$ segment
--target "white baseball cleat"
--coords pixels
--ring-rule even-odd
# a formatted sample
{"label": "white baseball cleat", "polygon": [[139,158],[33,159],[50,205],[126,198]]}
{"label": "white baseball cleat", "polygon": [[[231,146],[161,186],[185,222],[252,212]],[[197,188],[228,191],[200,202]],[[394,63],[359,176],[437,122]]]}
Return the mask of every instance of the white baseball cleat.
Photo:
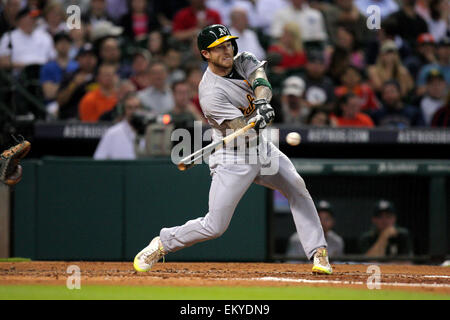
{"label": "white baseball cleat", "polygon": [[164,257],[165,253],[159,236],[153,239],[147,247],[146,247],[135,256],[133,265],[135,270],[141,272],[145,272],[150,270],[154,264]]}
{"label": "white baseball cleat", "polygon": [[327,249],[325,248],[319,248],[314,255],[314,260],[313,265],[312,272],[318,274],[328,274],[328,275],[332,274],[332,268],[329,262]]}

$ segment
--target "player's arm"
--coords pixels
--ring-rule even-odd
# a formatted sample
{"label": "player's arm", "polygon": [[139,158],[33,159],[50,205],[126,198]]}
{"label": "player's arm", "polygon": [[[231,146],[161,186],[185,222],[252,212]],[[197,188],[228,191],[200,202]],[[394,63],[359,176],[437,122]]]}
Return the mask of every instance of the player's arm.
{"label": "player's arm", "polygon": [[248,80],[252,87],[256,98],[253,102],[256,109],[256,115],[247,122],[255,122],[255,128],[258,132],[258,130],[263,129],[273,121],[275,117],[275,113],[273,109],[269,103],[272,98],[272,88],[267,78],[265,71],[263,67],[258,67],[255,71],[251,73]]}
{"label": "player's arm", "polygon": [[255,71],[251,73],[248,80],[252,87],[253,88],[256,99],[256,100],[260,99],[264,99],[268,102],[270,102],[272,98],[272,88],[269,82],[264,69],[263,67],[258,67]]}
{"label": "player's arm", "polygon": [[234,131],[238,130],[246,126],[247,124],[244,117],[242,117],[244,116],[229,120],[224,121],[224,125],[228,128],[233,130]]}

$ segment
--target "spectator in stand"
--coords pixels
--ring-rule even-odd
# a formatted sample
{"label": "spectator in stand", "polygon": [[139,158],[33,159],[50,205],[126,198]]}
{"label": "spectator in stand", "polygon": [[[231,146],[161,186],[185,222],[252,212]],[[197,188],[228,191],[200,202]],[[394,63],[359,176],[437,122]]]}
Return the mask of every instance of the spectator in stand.
{"label": "spectator in stand", "polygon": [[405,65],[414,79],[416,79],[419,72],[422,67],[428,64],[434,63],[436,62],[435,49],[435,41],[432,35],[429,33],[418,35],[416,49],[413,55],[411,55],[405,59]]}
{"label": "spectator in stand", "polygon": [[254,54],[258,60],[264,60],[266,55],[265,51],[261,45],[258,38],[257,34],[253,30],[249,29],[247,13],[247,10],[240,7],[235,7],[237,8],[232,9],[230,16],[231,20],[231,24],[230,33],[235,36],[240,38],[236,39],[240,52],[248,51]]}
{"label": "spectator in stand", "polygon": [[356,39],[355,33],[349,28],[344,25],[337,26],[337,41],[336,46],[341,48],[345,50],[349,53],[349,63],[354,66],[361,69],[365,68],[365,60],[364,53]]}
{"label": "spectator in stand", "polygon": [[76,57],[79,51],[84,45],[87,41],[88,29],[85,23],[81,21],[80,22],[80,28],[73,28],[69,30],[69,34],[72,40],[72,44],[69,53],[69,57],[72,59],[76,59]]}
{"label": "spectator in stand", "polygon": [[331,44],[336,45],[337,43],[337,26],[344,26],[352,31],[355,37],[355,42],[360,44],[364,47],[369,40],[374,36],[373,32],[367,28],[367,18],[363,15],[362,15],[354,4],[353,0],[337,0],[333,3],[331,2],[327,4],[323,11],[324,16]]}
{"label": "spectator in stand", "polygon": [[106,7],[106,0],[91,0],[90,3],[88,11],[84,14],[82,16],[82,20],[89,25],[93,27],[95,27],[96,24],[100,22],[112,22],[111,18],[107,12]]}
{"label": "spectator in stand", "polygon": [[107,64],[103,64],[99,66],[96,79],[98,84],[97,88],[87,93],[81,100],[79,106],[79,112],[80,120],[84,122],[97,122],[102,114],[113,109],[117,102],[117,91],[118,79],[113,65]]}
{"label": "spectator in stand", "polygon": [[92,26],[94,26],[99,22],[106,21],[113,22],[113,20],[109,15],[106,6],[106,0],[91,0],[90,3],[88,11],[83,15],[83,20],[88,24]]}
{"label": "spectator in stand", "polygon": [[64,120],[75,119],[79,119],[78,110],[79,102],[87,92],[91,90],[95,83],[95,71],[97,64],[97,58],[94,52],[93,46],[89,43],[86,43],[79,51],[76,59],[78,63],[79,67],[74,73],[67,76],[61,83],[57,96],[57,100],[59,107],[59,118]]}
{"label": "spectator in stand", "polygon": [[[336,233],[333,229],[335,225],[335,220],[333,210],[329,202],[325,200],[319,200],[316,206],[319,217],[324,233],[327,243],[327,247],[328,253],[331,258],[343,256],[344,252],[344,243],[343,238]],[[297,232],[294,232],[289,239],[286,255],[291,258],[306,257]]]}
{"label": "spectator in stand", "polygon": [[437,69],[431,69],[428,74],[426,80],[427,84],[426,87],[426,91],[419,104],[424,119],[427,126],[431,125],[431,121],[433,116],[438,109],[444,105],[446,96],[448,91],[449,84],[447,84],[442,73]]}
{"label": "spectator in stand", "polygon": [[129,4],[128,13],[122,17],[120,24],[124,30],[124,36],[129,38],[129,40],[134,41],[138,41],[144,39],[150,32],[159,28],[160,26],[158,22],[157,18],[154,13],[150,11],[148,0],[129,0],[128,3]]}
{"label": "spectator in stand", "polygon": [[371,65],[375,64],[378,57],[379,57],[382,45],[387,41],[393,41],[397,44],[396,40],[403,43],[399,47],[398,45],[397,49],[401,59],[403,59],[412,53],[411,51],[403,45],[405,42],[400,39],[396,34],[395,23],[390,19],[386,19],[380,24],[380,29],[376,29],[373,31],[375,35],[374,37],[370,38],[366,44],[365,51],[365,58],[367,65]]}
{"label": "spectator in stand", "polygon": [[190,6],[180,10],[175,16],[173,20],[173,27],[172,34],[175,39],[190,44],[191,41],[196,38],[199,31],[209,24],[222,24],[220,14],[216,11],[208,8],[205,3],[206,0],[190,0]]}
{"label": "spectator in stand", "polygon": [[144,49],[137,49],[137,50],[133,57],[132,64],[131,69],[132,67],[132,74],[130,78],[131,81],[135,86],[138,91],[146,88],[150,85],[149,68],[151,60],[151,55],[148,50]]}
{"label": "spectator in stand", "polygon": [[283,32],[277,42],[272,45],[268,48],[268,53],[273,57],[278,56],[279,63],[271,67],[271,70],[275,73],[281,74],[294,69],[298,69],[304,66],[307,60],[305,51],[303,47],[302,40],[298,26],[296,23],[287,23],[283,28]]}
{"label": "spectator in stand", "polygon": [[377,202],[372,218],[372,223],[374,227],[369,231],[363,234],[360,239],[360,252],[368,257],[394,257],[404,255],[412,255],[412,241],[408,230],[397,226],[396,224],[397,218],[396,212],[392,203],[386,200],[381,200]]}
{"label": "spectator in stand", "polygon": [[42,65],[55,58],[56,54],[51,36],[46,32],[41,29],[37,28],[36,21],[39,14],[38,10],[30,10],[27,6],[18,12],[16,16],[16,22],[17,28],[10,33],[4,34],[0,41],[0,68],[11,68],[16,71],[20,71],[25,67],[31,65]]}
{"label": "spectator in stand", "polygon": [[190,69],[190,67],[194,65],[198,68],[203,72],[207,69],[208,65],[207,61],[203,60],[201,55],[198,50],[198,44],[196,39],[193,39],[189,48],[188,48],[183,51],[183,45],[180,45],[179,48],[183,52],[182,59],[182,64],[186,69]]}
{"label": "spectator in stand", "polygon": [[172,90],[174,98],[174,104],[173,108],[169,113],[174,124],[175,128],[185,128],[194,126],[194,121],[202,121],[202,119],[199,115],[194,104],[190,100],[189,85],[184,81],[177,81],[172,86]]}
{"label": "spectator in stand", "polygon": [[301,36],[304,42],[316,42],[324,44],[328,39],[328,37],[323,17],[319,10],[310,8],[306,0],[290,0],[290,5],[276,12],[273,18],[270,33],[271,37],[277,39],[282,36],[285,24],[295,22],[301,31]]}
{"label": "spectator in stand", "polygon": [[207,7],[216,11],[220,14],[221,20],[223,25],[230,26],[232,25],[232,13],[235,9],[244,10],[248,19],[248,23],[252,28],[256,27],[256,21],[257,19],[255,9],[255,2],[246,0],[206,0],[206,5]]}
{"label": "spectator in stand", "polygon": [[106,11],[108,15],[112,20],[115,24],[119,23],[121,18],[129,12],[129,0],[106,0]]}
{"label": "spectator in stand", "polygon": [[330,119],[336,126],[341,127],[365,127],[369,128],[374,127],[372,119],[367,115],[361,112],[360,113],[361,105],[361,98],[352,93],[348,93],[338,98],[337,105],[335,111],[330,115]]}
{"label": "spectator in stand", "polygon": [[203,114],[203,112],[200,105],[198,93],[198,87],[203,75],[203,73],[200,68],[196,65],[195,64],[187,68],[186,77],[186,81],[189,86],[189,90],[191,102],[196,106],[196,112],[205,123],[207,123],[207,121]]}
{"label": "spectator in stand", "polygon": [[156,60],[151,63],[149,68],[150,86],[143,90],[139,91],[138,96],[144,108],[156,114],[162,114],[170,112],[173,108],[174,102],[172,91],[167,82],[168,78],[168,72],[167,67],[162,61]]}
{"label": "spectator in stand", "polygon": [[417,107],[405,104],[401,99],[400,86],[396,81],[392,80],[387,82],[383,85],[382,94],[382,108],[372,114],[372,118],[376,126],[383,127],[389,127],[401,129],[417,126],[424,126],[424,121],[421,112]]}
{"label": "spectator in stand", "polygon": [[60,2],[54,0],[47,3],[43,11],[43,19],[38,22],[40,28],[41,28],[47,32],[52,36],[60,32],[66,31],[67,27],[66,22],[66,15],[63,7]]}
{"label": "spectator in stand", "polygon": [[[49,62],[43,65],[40,71],[40,82],[42,86],[46,106],[48,111],[52,114],[56,115],[58,107],[54,102],[55,102],[56,97],[60,84],[65,76],[74,72],[78,67],[78,63],[69,57],[69,52],[71,44],[71,38],[67,33],[61,32],[53,37],[54,44],[56,51],[56,59]],[[50,106],[51,110],[48,110]]]}
{"label": "spectator in stand", "polygon": [[341,96],[350,92],[353,93],[362,99],[361,111],[366,113],[370,113],[379,109],[380,108],[378,100],[373,90],[369,85],[362,81],[361,73],[359,69],[353,66],[349,66],[344,71],[341,76],[340,80],[341,86],[336,87],[335,92],[335,96]]}
{"label": "spectator in stand", "polygon": [[416,0],[401,0],[402,5],[400,9],[389,16],[386,20],[392,24],[392,29],[395,35],[400,37],[407,44],[409,52],[415,50],[416,44],[417,39],[419,35],[424,33],[428,33],[428,27],[426,21],[418,14],[416,12],[415,8]]}
{"label": "spectator in stand", "polygon": [[101,64],[109,64],[114,66],[118,75],[122,79],[126,79],[130,77],[131,73],[131,67],[127,64],[122,62],[121,50],[120,48],[118,39],[115,37],[106,37],[100,40],[99,47],[99,58]]}
{"label": "spectator in stand", "polygon": [[448,84],[450,84],[450,42],[448,39],[444,39],[437,44],[436,52],[436,56],[437,60],[436,63],[431,63],[424,66],[420,69],[417,79],[416,83],[417,87],[416,93],[418,96],[422,96],[426,89],[426,77],[431,69],[437,69],[443,74],[445,79]]}
{"label": "spectator in stand", "polygon": [[93,157],[96,160],[105,160],[109,159],[124,160],[133,160],[137,158],[136,151],[136,144],[137,135],[136,131],[130,123],[133,114],[138,110],[142,109],[142,106],[136,94],[130,93],[124,97],[121,103],[123,111],[121,111],[122,115],[122,120],[108,129],[102,137],[97,147]]}
{"label": "spectator in stand", "polygon": [[[309,115],[310,111],[303,98],[303,95],[305,91],[305,83],[303,79],[298,76],[289,76],[283,83],[282,93],[280,101],[281,109],[278,116],[276,113],[276,122],[281,122],[285,124],[300,125],[306,124],[308,115]],[[277,119],[280,118],[280,121]]]}
{"label": "spectator in stand", "polygon": [[164,56],[164,61],[168,69],[169,74],[168,81],[171,85],[176,82],[182,80],[186,78],[186,73],[182,67],[182,57],[183,53],[174,46],[170,46],[167,50]]}
{"label": "spectator in stand", "polygon": [[368,18],[369,14],[373,14],[373,11],[368,11],[369,6],[374,6],[372,5],[379,7],[381,16],[382,21],[383,20],[393,13],[399,10],[399,6],[395,0],[355,0],[355,4],[358,9],[361,13],[362,14]]}
{"label": "spectator in stand", "polygon": [[340,83],[340,78],[343,72],[350,66],[351,66],[350,59],[351,58],[350,53],[348,50],[339,46],[336,46],[326,51],[329,56],[328,61],[329,59],[328,69],[327,73],[334,83]]}
{"label": "spectator in stand", "polygon": [[172,29],[173,24],[173,20],[176,14],[182,9],[186,8],[189,4],[189,0],[178,0],[176,1],[152,1],[153,9],[157,16],[159,22],[161,26],[161,31],[165,33],[170,33]]}
{"label": "spectator in stand", "polygon": [[164,38],[161,32],[157,30],[153,30],[155,31],[151,31],[149,35],[148,34],[147,48],[151,55],[153,59],[163,59],[164,55],[165,50],[166,51]]}
{"label": "spectator in stand", "polygon": [[424,19],[427,22],[429,31],[437,42],[438,42],[445,38],[450,36],[449,33],[449,29],[450,27],[448,19],[450,13],[449,8],[448,0],[430,0],[428,3],[428,12],[421,12]]}
{"label": "spectator in stand", "polygon": [[319,127],[327,127],[332,125],[330,121],[330,113],[325,108],[321,107],[317,107],[313,109],[312,109],[307,119],[307,125]]}
{"label": "spectator in stand", "polygon": [[304,95],[306,105],[310,108],[313,108],[317,106],[322,106],[330,111],[333,109],[335,96],[334,95],[334,86],[333,82],[326,74],[327,68],[323,52],[317,51],[313,51],[308,54],[307,61],[305,68],[305,75],[302,77],[305,82],[306,87]]}
{"label": "spectator in stand", "polygon": [[378,93],[380,93],[384,82],[391,80],[395,80],[400,83],[402,97],[405,97],[413,89],[414,85],[413,79],[408,70],[401,62],[398,52],[398,48],[394,41],[390,40],[386,40],[382,45],[375,65],[369,66],[368,71],[369,82],[372,88]]}
{"label": "spectator in stand", "polygon": [[446,103],[441,108],[437,110],[433,116],[432,122],[431,125],[433,127],[445,127],[450,128],[450,91],[448,91],[447,96]]}
{"label": "spectator in stand", "polygon": [[123,104],[122,104],[124,97],[132,93],[136,93],[136,87],[130,80],[126,79],[124,80],[120,80],[118,85],[117,94],[117,102],[113,109],[105,112],[100,116],[99,121],[108,121],[117,122],[123,120]]}
{"label": "spectator in stand", "polygon": [[259,0],[254,3],[255,15],[255,23],[254,28],[260,29],[263,34],[268,35],[270,34],[270,29],[275,13],[289,6],[291,1],[279,0]]}
{"label": "spectator in stand", "polygon": [[3,10],[1,10],[0,15],[0,39],[6,32],[14,30],[16,26],[16,16],[19,11],[20,11],[21,7],[21,0],[5,0],[4,3]]}

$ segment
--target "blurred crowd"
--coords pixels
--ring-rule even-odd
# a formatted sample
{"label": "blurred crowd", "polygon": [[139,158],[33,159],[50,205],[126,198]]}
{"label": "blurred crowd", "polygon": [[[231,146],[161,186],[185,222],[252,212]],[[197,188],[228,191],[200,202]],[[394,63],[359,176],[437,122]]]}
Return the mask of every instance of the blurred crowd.
{"label": "blurred crowd", "polygon": [[[232,34],[238,36],[239,51],[250,51],[259,59],[268,61],[267,72],[275,94],[272,103],[277,115],[275,122],[294,125],[380,127],[404,128],[414,126],[450,127],[450,72],[449,9],[447,0],[169,0],[161,1],[139,0],[3,0],[0,15],[0,69],[1,109],[7,114],[14,114],[24,107],[36,116],[49,121],[56,120],[91,122],[104,121],[120,122],[132,110],[142,109],[157,114],[169,114],[181,125],[190,125],[194,119],[204,121],[198,98],[198,85],[207,66],[198,52],[196,38],[199,31],[207,24],[221,23],[229,27]],[[374,4],[380,8],[380,22],[368,8]]]}

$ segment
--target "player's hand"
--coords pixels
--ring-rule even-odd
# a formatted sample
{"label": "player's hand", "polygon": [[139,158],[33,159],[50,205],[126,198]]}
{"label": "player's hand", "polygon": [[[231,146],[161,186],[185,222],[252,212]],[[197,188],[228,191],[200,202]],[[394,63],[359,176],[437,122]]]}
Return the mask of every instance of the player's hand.
{"label": "player's hand", "polygon": [[263,129],[273,121],[275,117],[275,113],[273,108],[271,106],[267,101],[266,99],[258,99],[254,101],[253,102],[257,112],[256,116],[251,118],[248,122],[248,123],[255,122],[255,125],[254,129],[258,131]]}

